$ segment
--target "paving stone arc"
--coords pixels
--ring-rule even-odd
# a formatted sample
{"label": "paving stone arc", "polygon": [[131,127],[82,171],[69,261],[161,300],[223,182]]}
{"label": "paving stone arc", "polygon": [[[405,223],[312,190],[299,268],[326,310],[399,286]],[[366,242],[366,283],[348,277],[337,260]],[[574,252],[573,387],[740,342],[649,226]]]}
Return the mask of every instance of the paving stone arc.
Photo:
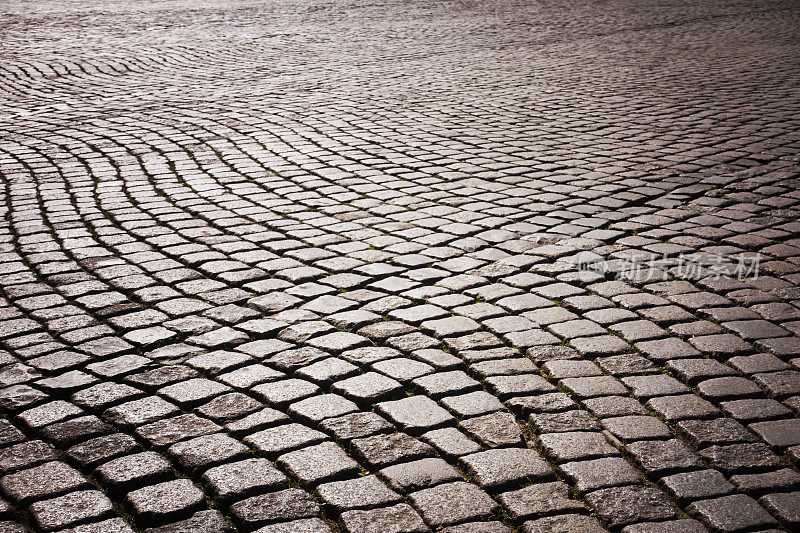
{"label": "paving stone arc", "polygon": [[83,533],[333,533],[704,532],[797,531],[800,527],[800,234],[800,8],[791,0],[571,3],[296,0],[69,2],[8,0],[0,5],[4,41],[0,54],[0,531]]}

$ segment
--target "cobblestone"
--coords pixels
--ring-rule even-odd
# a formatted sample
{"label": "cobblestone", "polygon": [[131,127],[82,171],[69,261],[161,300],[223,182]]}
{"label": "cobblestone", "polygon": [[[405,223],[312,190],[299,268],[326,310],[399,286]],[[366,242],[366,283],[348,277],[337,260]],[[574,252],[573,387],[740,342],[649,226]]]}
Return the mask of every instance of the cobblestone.
{"label": "cobblestone", "polygon": [[95,3],[11,0],[0,6],[3,29],[0,74],[0,530],[83,532],[361,532],[764,531],[797,530],[800,444],[800,205],[797,64],[800,12],[792,1],[590,3],[470,2],[242,1],[212,5],[196,0]]}

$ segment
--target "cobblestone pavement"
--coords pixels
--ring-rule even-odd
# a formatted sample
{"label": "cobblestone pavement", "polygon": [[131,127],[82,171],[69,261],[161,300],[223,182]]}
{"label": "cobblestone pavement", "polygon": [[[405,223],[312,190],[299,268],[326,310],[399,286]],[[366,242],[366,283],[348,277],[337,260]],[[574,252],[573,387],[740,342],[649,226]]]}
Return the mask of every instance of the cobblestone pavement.
{"label": "cobblestone pavement", "polygon": [[800,6],[796,1],[491,1],[237,0],[6,1],[0,5],[0,290],[0,531],[350,533],[441,531],[445,533],[799,531],[800,524]]}

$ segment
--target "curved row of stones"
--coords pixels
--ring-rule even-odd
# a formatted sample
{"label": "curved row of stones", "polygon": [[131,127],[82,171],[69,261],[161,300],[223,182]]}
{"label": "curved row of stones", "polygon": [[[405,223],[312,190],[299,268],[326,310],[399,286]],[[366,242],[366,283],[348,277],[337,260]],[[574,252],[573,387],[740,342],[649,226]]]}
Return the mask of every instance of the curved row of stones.
{"label": "curved row of stones", "polygon": [[[526,120],[504,121],[503,112],[537,122],[536,112],[508,97],[488,106],[463,102],[444,110],[425,102],[399,108],[345,96],[276,99],[263,106],[209,103],[197,109],[168,106],[116,116],[69,108],[0,123],[3,188],[0,407],[7,416],[0,426],[0,512],[8,531],[146,531],[371,532],[705,531],[791,530],[799,525],[800,402],[798,281],[798,167],[790,156],[798,143],[780,130],[781,114],[761,117],[782,144],[695,145],[693,160],[660,160],[661,174],[640,170],[633,154],[581,151],[584,161],[564,163],[559,151],[584,145],[567,126],[555,129],[561,144],[530,140]],[[44,84],[57,90],[114,96],[123,74],[132,88],[150,81],[154,70],[97,59],[79,63],[85,75],[66,69]],[[761,277],[741,280],[708,270],[629,268],[634,262],[695,253],[761,255]],[[3,91],[32,99],[40,79],[26,71],[6,80]],[[177,49],[161,66],[190,72],[204,57]],[[601,273],[579,268],[582,250],[607,259]],[[668,154],[681,143],[667,135],[660,141]]]}

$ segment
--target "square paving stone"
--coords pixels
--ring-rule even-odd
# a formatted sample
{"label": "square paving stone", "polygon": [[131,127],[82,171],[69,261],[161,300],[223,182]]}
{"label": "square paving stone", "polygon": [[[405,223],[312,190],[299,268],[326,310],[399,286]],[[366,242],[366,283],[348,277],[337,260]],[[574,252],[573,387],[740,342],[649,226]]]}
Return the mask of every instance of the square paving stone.
{"label": "square paving stone", "polygon": [[626,526],[622,529],[622,533],[708,533],[708,530],[698,521],[691,519],[681,519],[672,521],[653,523],[645,523]]}
{"label": "square paving stone", "polygon": [[142,387],[152,391],[169,384],[197,377],[200,374],[195,370],[182,365],[165,365],[142,373],[127,377],[124,381],[136,387]]}
{"label": "square paving stone", "polygon": [[623,384],[612,377],[608,376],[597,376],[595,377],[569,378],[562,379],[560,383],[581,399],[593,398],[601,396],[622,395],[627,395],[628,391]]}
{"label": "square paving stone", "polygon": [[540,435],[539,440],[546,454],[557,462],[565,462],[583,459],[588,459],[619,455],[618,450],[609,444],[601,432],[567,432],[565,433],[552,433]]}
{"label": "square paving stone", "polygon": [[552,477],[553,473],[549,466],[535,450],[527,448],[506,448],[485,451],[462,457],[459,462],[473,477],[473,481],[486,490],[496,491],[512,488],[528,482],[544,480]]}
{"label": "square paving stone", "polygon": [[800,444],[800,420],[796,419],[770,421],[753,423],[748,427],[754,431],[771,446],[778,448],[783,448]]}
{"label": "square paving stone", "polygon": [[433,456],[434,452],[430,446],[404,433],[395,433],[386,435],[377,435],[356,439],[350,442],[351,451],[372,468],[383,468],[395,464]]}
{"label": "square paving stone", "polygon": [[575,408],[576,404],[569,396],[563,393],[558,392],[531,396],[526,396],[508,399],[506,403],[513,412],[522,417],[537,413],[554,413],[566,411]]}
{"label": "square paving stone", "polygon": [[675,517],[675,510],[661,491],[650,487],[634,486],[625,486],[598,490],[590,493],[586,497],[586,501],[598,512],[599,516],[613,528],[637,522],[665,520]]}
{"label": "square paving stone", "polygon": [[654,439],[666,439],[673,436],[668,426],[653,416],[640,416],[634,415],[621,417],[607,418],[602,420],[602,425],[616,437],[624,441]]}
{"label": "square paving stone", "polygon": [[522,432],[513,415],[507,412],[497,412],[477,417],[464,420],[458,423],[459,427],[478,440],[480,443],[489,448],[512,446],[516,446],[522,443]]}
{"label": "square paving stone", "polygon": [[542,518],[524,523],[519,530],[523,533],[557,533],[564,532],[599,533],[607,533],[607,531],[596,518],[575,514],[564,514],[566,515],[555,516]]}
{"label": "square paving stone", "polygon": [[225,425],[225,429],[235,436],[239,436],[269,427],[271,427],[289,422],[290,418],[279,411],[269,408],[264,408],[237,420],[231,421]]}
{"label": "square paving stone", "polygon": [[85,414],[80,408],[65,401],[57,400],[26,410],[18,415],[17,419],[30,429],[37,429],[53,423],[58,422],[74,417]]}
{"label": "square paving stone", "polygon": [[252,388],[251,392],[268,404],[280,408],[288,406],[290,404],[319,393],[320,389],[317,385],[308,381],[293,378],[283,380],[275,381],[258,385]]}
{"label": "square paving stone", "polygon": [[689,343],[695,348],[704,354],[725,359],[735,356],[746,355],[753,351],[753,346],[734,334],[716,334],[712,335],[703,335],[689,338]]}
{"label": "square paving stone", "polygon": [[631,454],[638,465],[649,475],[657,477],[672,473],[702,468],[703,464],[690,448],[677,439],[662,441],[640,441],[629,444],[626,449]]}
{"label": "square paving stone", "polygon": [[267,524],[320,516],[320,508],[309,494],[302,490],[293,488],[283,490],[249,498],[239,502],[231,506],[231,513],[239,526],[246,531],[250,531]]}
{"label": "square paving stone", "polygon": [[486,378],[485,382],[489,387],[493,394],[502,400],[515,396],[522,396],[554,392],[558,391],[555,387],[549,383],[543,377],[536,374],[522,374],[517,376],[494,376]]}
{"label": "square paving stone", "polygon": [[125,492],[140,488],[145,485],[152,484],[167,480],[173,475],[172,466],[166,459],[154,452],[143,452],[114,459],[98,467],[94,473],[103,485],[118,493]]}
{"label": "square paving stone", "polygon": [[660,396],[682,394],[690,392],[688,388],[673,377],[661,374],[648,376],[631,376],[622,378],[623,383],[631,388],[635,397],[645,399]]}
{"label": "square paving stone", "polygon": [[759,502],[776,516],[784,524],[790,528],[800,526],[800,492],[793,492],[789,493],[780,493],[767,495],[761,498]]}
{"label": "square paving stone", "polygon": [[234,392],[217,397],[197,409],[198,414],[215,421],[221,423],[235,418],[239,418],[258,410],[262,407],[261,403],[241,393]]}
{"label": "square paving stone", "polygon": [[290,414],[308,423],[318,423],[325,419],[339,417],[353,412],[358,411],[358,406],[354,403],[336,394],[324,394],[301,400],[292,404],[289,409]]}
{"label": "square paving stone", "polygon": [[82,390],[77,392],[72,395],[71,399],[75,404],[88,409],[94,409],[101,410],[122,402],[128,400],[134,400],[145,395],[142,391],[128,385],[109,382],[104,382]]}
{"label": "square paving stone", "polygon": [[604,371],[615,376],[623,376],[633,374],[646,374],[658,372],[658,368],[653,363],[641,356],[633,354],[623,354],[606,357],[599,357],[596,361]]}
{"label": "square paving stone", "polygon": [[722,377],[705,380],[699,383],[697,387],[698,392],[703,396],[713,401],[732,400],[756,397],[763,397],[764,393],[753,381],[740,377]]}
{"label": "square paving stone", "polygon": [[433,398],[437,398],[447,395],[467,393],[481,389],[480,383],[470,377],[464,372],[460,370],[445,372],[439,372],[418,378],[412,381],[414,386],[419,388],[425,395]]}
{"label": "square paving stone", "polygon": [[593,362],[584,360],[561,360],[559,361],[548,361],[542,365],[544,369],[550,377],[556,379],[598,376],[602,374],[601,370]]}
{"label": "square paving stone", "polygon": [[576,409],[558,413],[553,413],[531,414],[529,420],[534,429],[539,433],[569,432],[572,431],[590,431],[599,430],[599,426],[592,416],[586,411]]}
{"label": "square paving stone", "polygon": [[197,406],[231,390],[228,386],[208,379],[200,378],[195,378],[159,389],[158,393],[173,401],[184,408]]}
{"label": "square paving stone", "polygon": [[0,530],[6,533],[29,533],[30,529],[17,522],[2,520],[4,521],[0,521]]}
{"label": "square paving stone", "polygon": [[458,417],[464,417],[477,416],[505,409],[503,404],[493,396],[483,391],[477,391],[475,392],[453,396],[448,396],[441,399],[441,403]]}
{"label": "square paving stone", "polygon": [[507,526],[497,521],[472,522],[449,527],[439,530],[442,533],[511,533],[512,530]]}
{"label": "square paving stone", "polygon": [[44,393],[26,385],[14,385],[0,389],[0,407],[12,413],[15,413],[41,403],[50,397]]}
{"label": "square paving stone", "polygon": [[634,415],[646,415],[647,411],[638,400],[625,396],[610,396],[584,400],[583,405],[596,416],[599,418]]}
{"label": "square paving stone", "polygon": [[375,372],[367,372],[367,373],[337,382],[332,386],[331,391],[338,393],[363,406],[370,406],[381,401],[389,400],[401,397],[405,392],[403,386],[396,380]]}
{"label": "square paving stone", "polygon": [[433,526],[450,525],[471,520],[478,520],[487,518],[498,510],[498,505],[484,491],[466,482],[454,482],[440,485],[411,494],[410,497],[414,504],[420,511],[425,521]]}
{"label": "square paving stone", "polygon": [[[0,450],[0,473],[5,474],[46,462],[57,460],[55,450],[52,446],[41,441],[26,441]],[[19,435],[24,439],[24,435],[20,432]]]}
{"label": "square paving stone", "polygon": [[285,469],[304,484],[312,486],[322,483],[355,475],[360,471],[359,465],[344,452],[339,446],[332,442],[323,442],[323,443],[282,455],[277,460],[278,464]]}
{"label": "square paving stone", "polygon": [[77,463],[84,468],[91,468],[101,463],[140,450],[139,445],[133,437],[120,433],[117,433],[99,437],[74,446],[68,449],[66,453],[69,458]]}
{"label": "square paving stone", "polygon": [[310,381],[322,386],[328,386],[335,381],[342,380],[359,373],[358,367],[342,359],[332,357],[316,362],[295,372],[298,377]]}
{"label": "square paving stone", "polygon": [[436,458],[426,458],[384,468],[378,472],[391,488],[402,493],[412,492],[433,486],[441,483],[461,480],[460,473],[442,459]]}
{"label": "square paving stone", "polygon": [[178,414],[179,410],[177,406],[156,396],[151,396],[119,405],[106,410],[103,415],[105,419],[112,423],[128,427],[139,426],[164,418]]}
{"label": "square paving stone", "polygon": [[569,486],[561,481],[545,483],[536,483],[514,491],[504,493],[498,496],[498,500],[509,512],[514,522],[555,514],[574,512],[582,512],[587,509],[582,502],[570,498]]}
{"label": "square paving stone", "polygon": [[337,354],[349,350],[364,346],[369,346],[372,344],[368,338],[352,333],[339,331],[339,332],[330,333],[319,337],[315,337],[305,341],[308,345],[328,352],[333,354]]}
{"label": "square paving stone", "polygon": [[437,430],[433,430],[422,435],[422,439],[436,448],[439,453],[449,458],[455,458],[480,451],[483,448],[477,443],[455,428],[445,428]]}
{"label": "square paving stone", "polygon": [[659,397],[650,399],[647,404],[653,411],[662,416],[668,421],[674,421],[693,418],[715,418],[720,416],[720,411],[709,402],[693,394],[687,394],[683,395]]}
{"label": "square paving stone", "polygon": [[755,374],[753,377],[754,381],[767,391],[771,397],[781,399],[790,396],[800,394],[800,372],[790,371],[763,373]]}
{"label": "square paving stone", "polygon": [[121,518],[112,518],[98,522],[75,526],[75,527],[59,531],[59,533],[134,533],[134,531],[128,523]]}
{"label": "square paving stone", "polygon": [[90,484],[78,471],[62,462],[50,462],[32,468],[4,476],[0,480],[0,486],[7,497],[16,502],[24,502],[32,500],[38,500],[59,495],[71,491],[88,488]]}
{"label": "square paving stone", "polygon": [[254,362],[250,356],[242,353],[223,350],[217,350],[200,354],[185,361],[185,364],[197,370],[206,375],[215,376],[222,373],[231,371],[248,363]]}
{"label": "square paving stone", "polygon": [[711,462],[712,466],[728,474],[735,473],[759,472],[783,465],[780,460],[766,445],[759,443],[751,444],[738,444],[726,446],[710,446],[700,451],[699,455]]}
{"label": "square paving stone", "polygon": [[[694,358],[701,355],[700,351],[688,343],[677,338],[671,337],[669,338],[638,342],[634,345],[638,350],[650,359],[656,362],[660,362],[684,358]],[[671,331],[679,326],[676,325],[669,329]]]}
{"label": "square paving stone", "polygon": [[454,423],[456,419],[430,398],[417,395],[394,401],[380,403],[376,405],[376,410],[402,429],[411,434],[418,434]]}
{"label": "square paving stone", "polygon": [[113,506],[110,500],[101,492],[93,490],[75,492],[56,498],[31,504],[30,511],[38,527],[45,531],[52,531],[74,525],[83,521],[99,519],[114,514]]}
{"label": "square paving stone", "polygon": [[247,444],[270,456],[275,456],[303,447],[317,444],[327,439],[325,434],[297,423],[291,423],[269,428],[250,435],[244,439]]}
{"label": "square paving stone", "polygon": [[218,376],[215,378],[233,388],[247,391],[253,386],[263,382],[272,381],[285,377],[284,373],[259,364],[246,366]]}
{"label": "square paving stone", "polygon": [[719,377],[735,375],[735,371],[729,367],[713,359],[681,359],[668,361],[666,366],[670,370],[680,379],[692,385],[704,380]]}
{"label": "square paving stone", "polygon": [[198,437],[172,445],[168,450],[169,455],[175,458],[184,469],[191,473],[198,473],[208,468],[222,463],[246,458],[250,454],[250,449],[240,442],[224,434],[212,434]]}
{"label": "square paving stone", "polygon": [[619,457],[609,457],[587,461],[572,462],[561,465],[560,469],[572,482],[577,490],[582,493],[603,488],[643,483],[636,470],[625,460]]}
{"label": "square paving stone", "polygon": [[735,400],[721,403],[723,410],[733,418],[745,423],[788,417],[792,412],[778,401],[771,399],[746,399],[742,400]]}
{"label": "square paving stone", "polygon": [[197,512],[189,518],[160,527],[146,529],[144,533],[191,533],[199,531],[205,533],[234,533],[234,529],[220,512],[215,510],[206,510]]}
{"label": "square paving stone", "polygon": [[127,495],[126,499],[137,522],[142,526],[153,526],[189,516],[194,512],[201,509],[205,503],[205,494],[188,479],[178,479],[145,487],[132,492]]}
{"label": "square paving stone", "polygon": [[332,533],[332,530],[326,522],[318,518],[312,518],[308,519],[303,519],[264,526],[265,527],[259,529],[254,533]]}
{"label": "square paving stone", "polygon": [[187,439],[217,432],[222,429],[219,425],[211,421],[192,414],[185,414],[147,424],[136,429],[136,433],[143,438],[152,446],[158,449],[163,449],[181,440]]}
{"label": "square paving stone", "polygon": [[773,472],[769,472],[754,474],[740,474],[731,476],[731,481],[739,491],[754,496],[756,496],[775,491],[783,491],[795,489],[800,485],[800,474],[788,468],[784,468]]}
{"label": "square paving stone", "polygon": [[95,437],[111,433],[113,431],[112,427],[102,421],[94,415],[90,415],[52,424],[42,429],[40,433],[42,437],[52,442],[57,446],[62,448]]}
{"label": "square paving stone", "polygon": [[219,499],[224,504],[229,504],[235,500],[244,498],[259,492],[273,491],[284,488],[288,485],[288,478],[273,466],[270,461],[260,458],[251,458],[242,461],[226,464],[209,469],[203,475],[203,483],[208,486],[214,497]]}
{"label": "square paving stone", "polygon": [[365,437],[381,433],[387,433],[394,430],[394,427],[388,422],[377,414],[370,412],[356,412],[339,417],[324,419],[319,426],[322,430],[333,435],[335,440],[347,442],[353,439]]}
{"label": "square paving stone", "polygon": [[470,371],[478,377],[483,378],[499,375],[510,375],[536,373],[537,369],[536,365],[529,359],[522,357],[511,358],[485,361],[474,363],[470,365]]}
{"label": "square paving stone", "polygon": [[720,445],[754,441],[755,437],[743,426],[738,422],[729,418],[720,418],[711,420],[685,420],[678,423],[677,428],[689,441],[694,447],[703,447],[711,445]]}
{"label": "square paving stone", "polygon": [[719,498],[695,502],[688,507],[687,511],[698,518],[706,525],[714,531],[725,532],[743,531],[776,526],[777,522],[757,501],[748,496],[742,495],[732,495]]}
{"label": "square paving stone", "polygon": [[425,375],[434,372],[435,368],[425,363],[411,359],[401,358],[397,358],[375,362],[372,366],[372,369],[404,383]]}
{"label": "square paving stone", "polygon": [[735,487],[725,479],[723,475],[715,470],[701,470],[697,471],[676,474],[662,478],[659,482],[672,493],[682,506],[693,501],[727,495],[735,491]]}
{"label": "square paving stone", "polygon": [[347,511],[355,509],[367,509],[392,505],[400,502],[400,496],[372,475],[349,480],[326,483],[317,487],[317,492],[324,504],[338,514]]}
{"label": "square paving stone", "polygon": [[413,508],[405,503],[402,503],[394,506],[371,510],[359,510],[347,511],[341,515],[340,521],[347,533],[371,533],[375,532],[398,533],[427,533],[431,531]]}

